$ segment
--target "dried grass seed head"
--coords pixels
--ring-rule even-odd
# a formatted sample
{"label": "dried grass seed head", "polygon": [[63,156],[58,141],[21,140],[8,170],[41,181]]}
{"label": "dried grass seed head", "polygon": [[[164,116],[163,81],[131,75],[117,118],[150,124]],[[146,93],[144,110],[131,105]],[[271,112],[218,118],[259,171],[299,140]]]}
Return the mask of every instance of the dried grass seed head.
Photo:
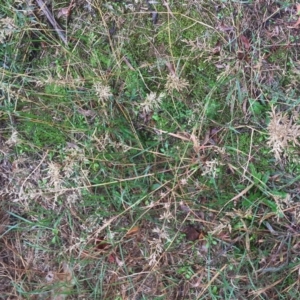
{"label": "dried grass seed head", "polygon": [[189,84],[187,80],[181,78],[175,74],[171,73],[167,75],[167,81],[165,87],[165,88],[169,94],[172,93],[173,90],[175,90],[178,92],[180,92],[189,87]]}
{"label": "dried grass seed head", "polygon": [[106,100],[107,102],[112,95],[113,97],[110,86],[103,84],[105,83],[99,82],[95,82],[93,86],[96,94],[99,98],[99,100],[102,105],[102,106],[106,106]]}
{"label": "dried grass seed head", "polygon": [[268,133],[269,133],[267,145],[271,147],[271,152],[273,152],[276,160],[279,161],[281,160],[281,155],[286,154],[288,150],[289,144],[300,145],[298,139],[300,135],[300,125],[297,125],[296,122],[298,119],[298,114],[294,112],[290,118],[286,113],[280,112],[276,112],[277,107],[272,107],[270,114],[269,112],[270,118],[270,122],[268,126]]}
{"label": "dried grass seed head", "polygon": [[156,92],[149,92],[151,93],[147,95],[145,99],[140,105],[141,109],[142,109],[143,113],[148,113],[154,110],[159,109],[162,101],[165,96],[165,94],[164,93],[160,93],[158,96]]}

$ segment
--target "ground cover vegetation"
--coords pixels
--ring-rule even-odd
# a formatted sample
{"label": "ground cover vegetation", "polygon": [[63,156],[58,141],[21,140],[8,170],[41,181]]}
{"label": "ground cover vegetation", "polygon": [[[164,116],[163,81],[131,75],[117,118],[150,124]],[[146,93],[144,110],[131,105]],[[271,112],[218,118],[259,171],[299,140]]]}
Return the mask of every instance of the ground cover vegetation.
{"label": "ground cover vegetation", "polygon": [[0,11],[0,250],[0,299],[299,299],[300,204],[299,91],[299,23],[300,5],[294,1],[166,0],[148,1],[52,0],[2,0]]}

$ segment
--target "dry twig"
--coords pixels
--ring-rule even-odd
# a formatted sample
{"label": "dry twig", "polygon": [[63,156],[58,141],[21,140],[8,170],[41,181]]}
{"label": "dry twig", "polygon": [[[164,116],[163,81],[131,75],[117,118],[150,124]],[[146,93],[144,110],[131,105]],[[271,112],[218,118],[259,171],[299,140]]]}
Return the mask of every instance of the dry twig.
{"label": "dry twig", "polygon": [[44,0],[36,0],[37,3],[42,11],[45,15],[47,19],[51,24],[57,33],[60,38],[64,43],[66,46],[67,44],[67,39],[65,35],[64,31],[59,25],[49,10],[46,5],[43,1]]}

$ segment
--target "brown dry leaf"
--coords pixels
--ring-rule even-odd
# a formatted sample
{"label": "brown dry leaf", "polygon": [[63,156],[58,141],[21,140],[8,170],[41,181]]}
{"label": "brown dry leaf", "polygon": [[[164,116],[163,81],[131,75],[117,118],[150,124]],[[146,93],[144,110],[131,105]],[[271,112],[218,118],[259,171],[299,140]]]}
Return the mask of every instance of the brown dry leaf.
{"label": "brown dry leaf", "polygon": [[249,39],[245,36],[243,35],[241,35],[240,38],[241,43],[245,49],[245,50],[249,50],[251,46]]}
{"label": "brown dry leaf", "polygon": [[169,6],[169,3],[165,0],[163,0],[163,3],[162,4],[167,8],[168,14],[172,16],[174,19],[175,17],[171,10]]}
{"label": "brown dry leaf", "polygon": [[213,144],[219,144],[220,137],[219,136],[219,132],[222,130],[219,128],[215,127],[211,129],[210,132],[210,139],[212,143],[213,141]]}
{"label": "brown dry leaf", "polygon": [[218,134],[220,131],[220,129],[215,127],[208,130],[206,132],[204,139],[202,143],[204,145],[210,144],[215,145],[219,143],[219,139]]}
{"label": "brown dry leaf", "polygon": [[69,7],[65,7],[61,9],[60,9],[57,16],[58,19],[63,16],[66,17],[70,16],[69,15],[69,11],[70,13]]}
{"label": "brown dry leaf", "polygon": [[65,300],[68,295],[71,291],[75,282],[72,271],[68,264],[64,263],[63,264],[63,272],[61,273],[48,272],[46,276],[46,281],[51,284],[53,284],[53,288],[51,292],[51,296],[50,300]]}
{"label": "brown dry leaf", "polygon": [[52,13],[45,4],[43,0],[36,0],[36,1],[42,12],[43,12],[47,19],[51,24],[52,25],[62,41],[63,41],[66,46],[68,43],[64,30],[62,29],[53,16]]}
{"label": "brown dry leaf", "polygon": [[201,147],[199,143],[198,139],[194,133],[192,133],[190,137],[190,138],[193,143],[193,148],[196,153],[198,153],[200,151]]}
{"label": "brown dry leaf", "polygon": [[139,232],[139,227],[137,226],[132,227],[127,233],[126,236],[133,235]]}
{"label": "brown dry leaf", "polygon": [[[201,149],[201,147],[199,143],[198,139],[194,133],[190,134],[185,132],[177,132],[176,134],[172,133],[168,133],[168,135],[169,135],[176,138],[181,139],[181,140],[190,142],[190,140],[193,144],[193,147],[196,153],[197,152]],[[168,132],[162,131],[160,132],[164,133],[166,133]]]}
{"label": "brown dry leaf", "polygon": [[168,133],[169,135],[173,137],[178,138],[184,141],[190,141],[190,138],[189,133],[181,132],[177,132],[176,134],[172,133]]}
{"label": "brown dry leaf", "polygon": [[139,117],[143,122],[143,123],[148,125],[150,123],[153,121],[152,117],[154,113],[154,112],[151,111],[149,112],[142,111],[139,115]]}
{"label": "brown dry leaf", "polygon": [[223,23],[219,25],[218,24],[217,29],[223,32],[230,31],[234,30],[234,27],[225,25]]}
{"label": "brown dry leaf", "polygon": [[94,117],[98,114],[94,111],[92,110],[85,110],[81,108],[78,108],[77,111],[78,113],[84,116],[89,117]]}
{"label": "brown dry leaf", "polygon": [[173,64],[172,65],[169,61],[165,61],[167,62],[165,63],[167,67],[171,74],[176,75],[175,68]]}
{"label": "brown dry leaf", "polygon": [[300,14],[300,4],[298,3],[297,2],[296,7],[297,14],[299,17],[297,21],[293,26],[288,26],[288,28],[297,28],[300,24],[300,16],[299,16]]}
{"label": "brown dry leaf", "polygon": [[5,211],[1,209],[0,210],[0,235],[2,234],[6,231],[9,224],[10,219],[9,216],[6,211]]}
{"label": "brown dry leaf", "polygon": [[74,6],[75,6],[74,1],[75,0],[72,0],[69,6],[67,7],[61,8],[58,13],[57,18],[59,18],[63,16],[63,17],[67,18],[69,17]]}
{"label": "brown dry leaf", "polygon": [[182,202],[181,201],[179,206],[180,210],[181,210],[188,213],[191,212],[191,209],[186,205]]}
{"label": "brown dry leaf", "polygon": [[95,246],[93,250],[96,251],[107,250],[110,246],[110,244],[103,238],[105,237],[101,237],[97,239],[95,239]]}
{"label": "brown dry leaf", "polygon": [[114,254],[110,254],[108,257],[108,262],[111,263],[115,263],[116,259]]}
{"label": "brown dry leaf", "polygon": [[107,242],[104,237],[94,238],[89,244],[89,246],[88,250],[83,250],[80,254],[81,257],[84,258],[88,257],[91,258],[95,258],[99,255],[103,254],[106,251],[111,247],[111,244]]}
{"label": "brown dry leaf", "polygon": [[250,56],[246,53],[243,52],[243,51],[239,51],[238,50],[237,55],[238,60],[245,61],[249,63],[250,59]]}
{"label": "brown dry leaf", "polygon": [[219,55],[221,50],[221,45],[220,41],[218,41],[214,48],[212,50],[212,54],[217,55]]}
{"label": "brown dry leaf", "polygon": [[118,256],[115,256],[116,263],[117,263],[119,267],[122,267],[124,264],[124,262],[119,259]]}
{"label": "brown dry leaf", "polygon": [[137,71],[135,69],[129,61],[127,57],[125,56],[124,55],[123,60],[127,66],[128,66],[130,70],[135,71]]}
{"label": "brown dry leaf", "polygon": [[183,232],[184,234],[185,232],[187,240],[191,241],[195,241],[199,239],[200,233],[200,232],[196,230],[193,226],[189,225],[190,226],[187,226]]}

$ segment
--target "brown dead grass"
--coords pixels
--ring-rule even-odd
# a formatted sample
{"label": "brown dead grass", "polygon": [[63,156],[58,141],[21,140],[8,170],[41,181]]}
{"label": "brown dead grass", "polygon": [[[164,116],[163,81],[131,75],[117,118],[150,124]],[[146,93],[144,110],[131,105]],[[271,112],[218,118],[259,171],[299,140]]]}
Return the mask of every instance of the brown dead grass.
{"label": "brown dead grass", "polygon": [[[194,132],[189,138],[179,132],[170,135],[173,139],[191,143],[193,149],[186,154],[180,165],[166,170],[162,167],[168,158],[158,152],[155,160],[157,173],[168,173],[175,177],[159,189],[148,192],[150,201],[131,204],[123,202],[121,208],[116,208],[111,202],[101,206],[101,214],[94,214],[102,200],[101,196],[113,193],[111,186],[119,184],[122,191],[122,180],[106,179],[107,185],[94,185],[89,182],[89,170],[85,163],[85,155],[78,145],[70,144],[63,150],[65,155],[63,162],[50,160],[46,149],[39,149],[34,156],[17,154],[14,147],[23,142],[12,136],[1,139],[0,186],[0,293],[9,299],[207,299],[233,297],[237,299],[262,298],[277,299],[281,294],[291,298],[298,296],[299,267],[298,260],[300,246],[299,233],[299,183],[282,172],[274,174],[270,181],[273,186],[286,185],[290,199],[267,195],[278,207],[278,212],[272,211],[268,205],[261,203],[252,210],[243,210],[239,204],[250,188],[231,196],[228,203],[232,204],[219,209],[211,209],[210,187],[196,183],[197,176],[212,172],[211,162],[219,153],[223,164],[227,166],[228,177],[239,175],[233,159],[222,152],[226,131],[209,129],[202,148]],[[230,67],[229,74],[243,73],[240,89],[257,100],[269,90],[277,88],[288,67],[287,57],[292,61],[297,59],[296,44],[298,29],[287,27],[295,22],[295,8],[291,5],[284,10],[272,1],[257,1],[252,5],[230,4],[231,13],[219,20],[216,15],[226,9],[225,4],[215,1],[214,11],[209,14],[211,24],[222,38],[218,44],[204,50],[213,54],[208,59],[222,69],[227,62]],[[251,115],[247,96],[241,101],[233,96],[230,112],[240,109],[244,114],[243,122],[250,121]],[[134,176],[126,178],[129,162],[120,159],[120,163],[102,160],[106,169],[115,168],[124,180],[133,180]],[[106,138],[114,147],[125,153],[129,147],[115,142],[112,134]],[[105,149],[104,141],[95,136],[94,144],[99,152]],[[97,197],[97,202],[83,202],[85,191]],[[203,164],[203,174],[191,168],[196,162]],[[290,81],[284,89],[288,90],[297,87],[297,81]],[[230,181],[220,182],[220,190],[225,191]],[[188,88],[187,82],[182,80],[181,89],[174,87],[178,91]],[[249,180],[249,171],[243,167],[245,177],[240,180]],[[141,191],[136,187],[131,190],[132,195]],[[122,27],[121,17],[116,20],[117,26]],[[103,86],[99,85],[98,97],[103,91]],[[258,188],[253,184],[251,191],[258,192]],[[109,16],[103,15],[103,20],[110,21]],[[81,113],[86,117],[95,117],[85,113]],[[106,90],[106,100],[111,92]],[[75,15],[82,8],[79,4]],[[101,108],[108,103],[101,101]],[[156,177],[152,174],[140,177]],[[115,40],[110,42],[113,49]],[[177,17],[170,13],[169,18]],[[289,68],[296,68],[293,63]]]}

